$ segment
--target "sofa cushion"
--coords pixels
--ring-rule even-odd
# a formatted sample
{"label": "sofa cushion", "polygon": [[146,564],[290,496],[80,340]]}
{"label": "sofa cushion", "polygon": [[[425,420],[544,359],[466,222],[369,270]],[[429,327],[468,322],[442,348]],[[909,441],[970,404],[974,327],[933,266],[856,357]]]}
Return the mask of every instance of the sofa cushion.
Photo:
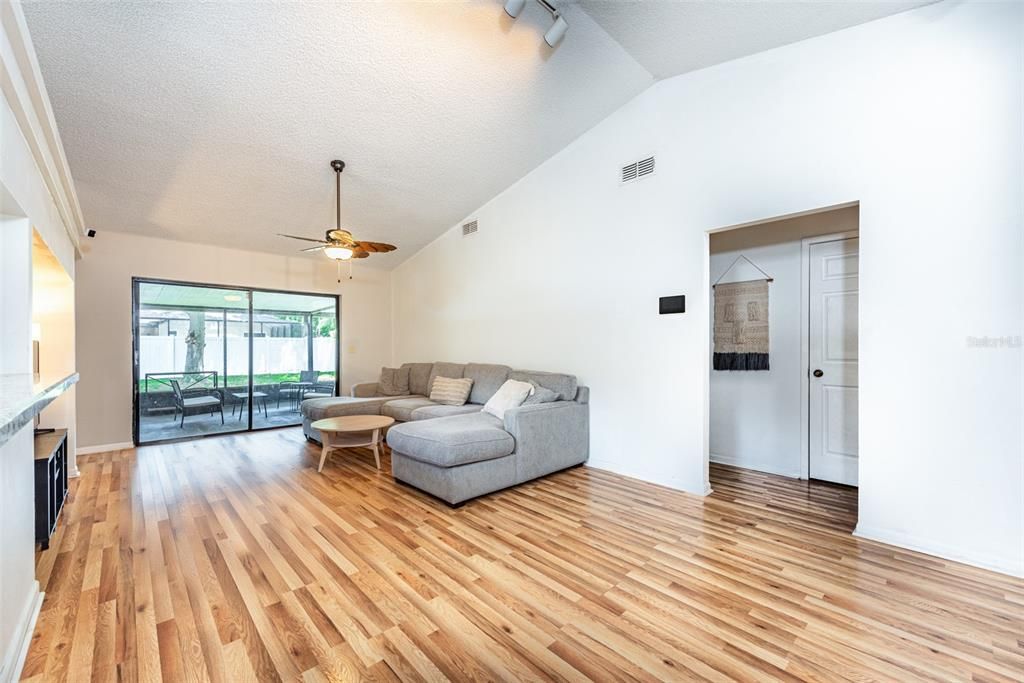
{"label": "sofa cushion", "polygon": [[534,382],[560,394],[560,400],[575,400],[577,388],[577,380],[575,376],[566,374],[523,370],[514,370],[510,372],[509,378],[525,382]]}
{"label": "sofa cushion", "polygon": [[479,413],[481,409],[480,405],[468,404],[459,406],[443,405],[436,405],[420,407],[412,411],[411,416],[413,421],[420,420],[437,418],[472,413]]}
{"label": "sofa cushion", "polygon": [[312,421],[333,417],[349,415],[379,415],[384,399],[341,397],[334,397],[330,398],[314,398],[303,401],[301,405],[301,412],[303,416]]}
{"label": "sofa cushion", "polygon": [[424,395],[430,395],[435,378],[439,376],[456,379],[462,378],[466,366],[462,364],[443,362],[434,363],[434,365],[429,377],[427,389]]}
{"label": "sofa cushion", "polygon": [[473,379],[473,385],[468,402],[482,405],[487,402],[508,378],[510,370],[508,366],[492,364],[469,363],[465,367],[463,377]]}
{"label": "sofa cushion", "polygon": [[391,470],[394,478],[439,498],[453,505],[480,496],[509,487],[517,483],[516,470],[516,455],[511,455],[462,465],[455,467],[439,467],[407,457],[393,450],[391,460]]}
{"label": "sofa cushion", "polygon": [[424,397],[411,397],[394,400],[391,400],[383,404],[380,410],[380,414],[394,418],[397,421],[404,422],[412,420],[412,412],[419,408],[438,405],[429,399]]}
{"label": "sofa cushion", "polygon": [[405,363],[400,368],[404,368],[408,367],[410,372],[409,381],[409,389],[411,394],[426,396],[429,394],[429,380],[433,367],[433,363]]}
{"label": "sofa cushion", "polygon": [[409,385],[409,379],[410,371],[409,367],[395,368],[382,367],[378,384],[378,390],[380,394],[384,396],[405,396],[410,394]]}
{"label": "sofa cushion", "polygon": [[440,467],[452,467],[510,455],[515,447],[515,442],[511,435],[503,429],[501,420],[485,413],[477,413],[410,422],[389,428],[386,441],[390,447],[409,458]]}

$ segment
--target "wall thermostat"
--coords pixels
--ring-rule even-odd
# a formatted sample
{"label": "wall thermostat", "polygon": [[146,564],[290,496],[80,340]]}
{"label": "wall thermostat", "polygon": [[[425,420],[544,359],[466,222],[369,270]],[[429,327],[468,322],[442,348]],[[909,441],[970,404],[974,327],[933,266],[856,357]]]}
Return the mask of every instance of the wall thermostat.
{"label": "wall thermostat", "polygon": [[663,314],[685,313],[685,295],[677,295],[675,296],[667,296],[659,298],[659,313]]}

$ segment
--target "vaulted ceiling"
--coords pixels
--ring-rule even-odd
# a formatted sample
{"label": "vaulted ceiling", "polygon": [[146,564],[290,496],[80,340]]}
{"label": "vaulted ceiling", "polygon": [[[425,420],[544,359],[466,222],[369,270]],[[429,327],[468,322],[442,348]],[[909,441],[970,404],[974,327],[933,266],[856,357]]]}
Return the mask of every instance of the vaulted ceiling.
{"label": "vaulted ceiling", "polygon": [[540,39],[551,18],[534,2],[513,22],[496,0],[470,2],[304,2],[300,3],[166,2],[25,2],[24,8],[87,224],[92,228],[289,254],[303,245],[275,236],[278,231],[317,237],[334,224],[333,175],[327,162],[339,157],[348,163],[342,182],[342,221],[358,238],[396,243],[398,252],[370,257],[371,265],[390,269],[659,79],[897,12],[927,2],[618,2],[604,0],[558,3],[571,28],[559,47],[549,50]]}
{"label": "vaulted ceiling", "polygon": [[656,79],[666,78],[820,35],[935,2],[937,0],[802,0],[579,0],[579,4]]}

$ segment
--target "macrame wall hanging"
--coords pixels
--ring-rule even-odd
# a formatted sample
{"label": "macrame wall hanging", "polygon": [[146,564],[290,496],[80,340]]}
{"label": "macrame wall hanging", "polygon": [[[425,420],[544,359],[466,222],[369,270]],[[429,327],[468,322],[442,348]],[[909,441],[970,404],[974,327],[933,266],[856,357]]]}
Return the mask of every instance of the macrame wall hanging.
{"label": "macrame wall hanging", "polygon": [[[739,255],[713,285],[714,293],[714,335],[713,370],[769,370],[769,284],[774,279],[744,255]],[[724,283],[720,282],[742,258],[764,275],[763,279]]]}

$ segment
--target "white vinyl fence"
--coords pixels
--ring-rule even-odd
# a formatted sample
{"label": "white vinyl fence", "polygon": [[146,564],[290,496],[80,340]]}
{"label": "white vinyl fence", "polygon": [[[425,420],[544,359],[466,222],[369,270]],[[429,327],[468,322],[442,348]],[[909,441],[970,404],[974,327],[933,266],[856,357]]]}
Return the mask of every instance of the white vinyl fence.
{"label": "white vinyl fence", "polygon": [[[294,338],[254,337],[253,342],[253,374],[297,373],[307,369],[307,338]],[[139,378],[144,379],[146,373],[171,373],[184,371],[187,348],[184,337],[170,336],[142,336],[140,340],[140,361]],[[227,375],[245,375],[249,372],[248,355],[248,337],[227,337]],[[335,339],[323,337],[314,337],[313,342],[314,368],[328,374],[336,369]],[[207,336],[202,371],[224,372],[224,353],[222,338]]]}

